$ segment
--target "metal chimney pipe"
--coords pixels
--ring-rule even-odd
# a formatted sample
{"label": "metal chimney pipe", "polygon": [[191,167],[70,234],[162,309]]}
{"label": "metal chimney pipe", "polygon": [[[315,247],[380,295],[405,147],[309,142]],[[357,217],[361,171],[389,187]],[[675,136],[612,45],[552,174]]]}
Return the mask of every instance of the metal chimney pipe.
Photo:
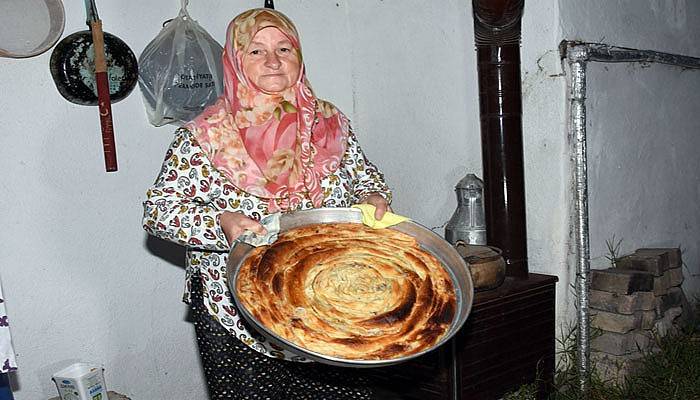
{"label": "metal chimney pipe", "polygon": [[506,275],[524,279],[528,276],[522,134],[522,104],[520,60],[521,21],[525,0],[472,0],[477,58],[483,168],[487,242],[501,249],[506,262]]}

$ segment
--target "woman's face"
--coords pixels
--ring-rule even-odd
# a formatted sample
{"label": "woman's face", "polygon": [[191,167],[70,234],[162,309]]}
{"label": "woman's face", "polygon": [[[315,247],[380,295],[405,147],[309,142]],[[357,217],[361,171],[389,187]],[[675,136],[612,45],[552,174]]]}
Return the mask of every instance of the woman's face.
{"label": "woman's face", "polygon": [[266,27],[257,32],[248,46],[243,57],[243,71],[249,81],[262,91],[269,93],[278,93],[292,86],[297,82],[300,71],[300,63],[295,50],[289,39],[278,29],[274,27]]}

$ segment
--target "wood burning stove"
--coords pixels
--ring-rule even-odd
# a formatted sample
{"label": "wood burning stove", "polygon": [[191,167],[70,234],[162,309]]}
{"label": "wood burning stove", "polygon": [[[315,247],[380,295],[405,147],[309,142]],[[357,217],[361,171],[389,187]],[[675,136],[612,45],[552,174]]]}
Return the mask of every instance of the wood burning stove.
{"label": "wood burning stove", "polygon": [[476,293],[470,316],[461,331],[447,344],[427,355],[407,363],[368,372],[374,386],[382,393],[381,400],[404,399],[426,400],[437,399],[496,399],[524,384],[540,382],[543,388],[553,378],[555,349],[555,291],[556,277],[529,273],[527,267],[525,206],[522,143],[522,100],[520,76],[520,24],[525,0],[473,0],[477,55],[487,237],[487,244],[501,249],[507,264],[505,282],[495,290]]}

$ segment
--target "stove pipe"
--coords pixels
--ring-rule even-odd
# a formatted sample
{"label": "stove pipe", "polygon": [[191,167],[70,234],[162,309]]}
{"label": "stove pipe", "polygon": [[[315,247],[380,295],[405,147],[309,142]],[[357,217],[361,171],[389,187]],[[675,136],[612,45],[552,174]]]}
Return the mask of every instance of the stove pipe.
{"label": "stove pipe", "polygon": [[479,96],[486,223],[488,244],[500,248],[507,263],[506,275],[525,279],[528,275],[527,258],[522,133],[522,104],[520,60],[521,21],[525,0],[473,0],[473,12],[477,55]]}

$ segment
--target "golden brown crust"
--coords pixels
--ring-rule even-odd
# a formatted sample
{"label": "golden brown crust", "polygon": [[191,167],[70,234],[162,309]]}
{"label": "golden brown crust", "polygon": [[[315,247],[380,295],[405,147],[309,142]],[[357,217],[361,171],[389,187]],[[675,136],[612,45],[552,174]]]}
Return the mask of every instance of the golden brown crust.
{"label": "golden brown crust", "polygon": [[323,355],[356,360],[388,360],[410,355],[431,347],[445,335],[454,317],[456,302],[454,287],[450,277],[436,257],[421,249],[413,237],[391,229],[371,229],[361,224],[336,223],[309,225],[284,232],[273,245],[255,248],[241,266],[236,283],[237,295],[244,307],[261,323],[276,334],[301,347]]}

